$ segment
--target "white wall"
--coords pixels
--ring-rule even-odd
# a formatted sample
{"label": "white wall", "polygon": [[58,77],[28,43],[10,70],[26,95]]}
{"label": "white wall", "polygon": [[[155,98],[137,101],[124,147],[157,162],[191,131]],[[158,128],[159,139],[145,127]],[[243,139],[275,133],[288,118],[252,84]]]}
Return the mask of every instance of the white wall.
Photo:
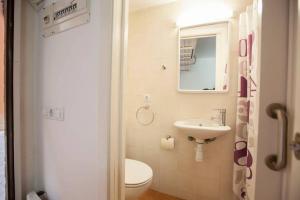
{"label": "white wall", "polygon": [[[108,174],[107,161],[110,84],[111,43],[112,17],[112,0],[99,0],[91,2],[91,19],[90,23],[45,39],[41,37],[38,14],[24,0],[22,22],[22,57],[21,61],[23,90],[22,97],[23,173],[23,194],[33,189],[46,189],[51,200],[69,199],[76,200],[88,199],[93,200],[107,200],[107,190]],[[65,120],[61,122],[44,119],[42,115],[42,109],[47,106],[65,107]]]}

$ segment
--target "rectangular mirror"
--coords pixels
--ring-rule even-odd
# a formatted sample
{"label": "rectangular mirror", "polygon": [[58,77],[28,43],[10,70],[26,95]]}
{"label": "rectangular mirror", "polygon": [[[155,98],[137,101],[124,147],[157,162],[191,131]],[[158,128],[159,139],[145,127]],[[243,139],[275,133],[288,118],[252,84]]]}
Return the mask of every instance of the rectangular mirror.
{"label": "rectangular mirror", "polygon": [[223,23],[221,24],[209,25],[180,29],[179,54],[179,83],[178,90],[182,92],[224,92],[228,91],[228,66],[227,62],[228,56],[228,23]]}

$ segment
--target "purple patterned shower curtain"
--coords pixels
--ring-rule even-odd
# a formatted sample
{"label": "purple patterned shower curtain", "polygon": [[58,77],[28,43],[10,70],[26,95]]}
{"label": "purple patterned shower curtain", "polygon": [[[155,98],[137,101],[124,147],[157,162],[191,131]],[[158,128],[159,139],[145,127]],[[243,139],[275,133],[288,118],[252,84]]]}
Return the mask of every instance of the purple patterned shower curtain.
{"label": "purple patterned shower curtain", "polygon": [[239,65],[239,86],[237,104],[236,135],[234,146],[234,166],[233,189],[236,200],[252,200],[254,195],[254,190],[253,177],[255,172],[253,168],[254,159],[253,155],[255,155],[255,142],[254,138],[255,134],[255,123],[257,106],[256,99],[256,93],[257,83],[256,79],[257,63],[257,10],[257,5],[254,1],[254,5],[248,7],[246,11],[240,15],[239,24],[239,53],[238,57]]}

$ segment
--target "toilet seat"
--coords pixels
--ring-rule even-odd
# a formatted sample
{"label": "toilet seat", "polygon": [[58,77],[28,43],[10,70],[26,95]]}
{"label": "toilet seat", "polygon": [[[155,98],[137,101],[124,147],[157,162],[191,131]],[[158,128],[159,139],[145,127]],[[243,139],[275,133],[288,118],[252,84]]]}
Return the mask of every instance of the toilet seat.
{"label": "toilet seat", "polygon": [[142,187],[152,181],[152,179],[149,180],[143,183],[139,184],[125,184],[125,187],[128,188],[137,188]]}
{"label": "toilet seat", "polygon": [[126,187],[134,188],[143,186],[144,185],[151,181],[153,176],[153,172],[151,168],[146,164],[142,162],[135,160],[130,159],[126,159],[125,162],[125,183]]}

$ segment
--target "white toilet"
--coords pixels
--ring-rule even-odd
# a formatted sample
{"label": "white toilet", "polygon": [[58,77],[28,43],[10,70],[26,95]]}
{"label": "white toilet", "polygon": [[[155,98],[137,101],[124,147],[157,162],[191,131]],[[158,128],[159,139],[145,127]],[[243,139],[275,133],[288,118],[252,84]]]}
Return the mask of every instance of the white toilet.
{"label": "white toilet", "polygon": [[152,171],[151,167],[144,163],[139,161],[130,159],[126,159],[125,162],[125,188],[126,186],[125,194],[126,200],[135,200],[139,198],[143,193],[147,191],[151,184],[153,175],[153,171]]}

